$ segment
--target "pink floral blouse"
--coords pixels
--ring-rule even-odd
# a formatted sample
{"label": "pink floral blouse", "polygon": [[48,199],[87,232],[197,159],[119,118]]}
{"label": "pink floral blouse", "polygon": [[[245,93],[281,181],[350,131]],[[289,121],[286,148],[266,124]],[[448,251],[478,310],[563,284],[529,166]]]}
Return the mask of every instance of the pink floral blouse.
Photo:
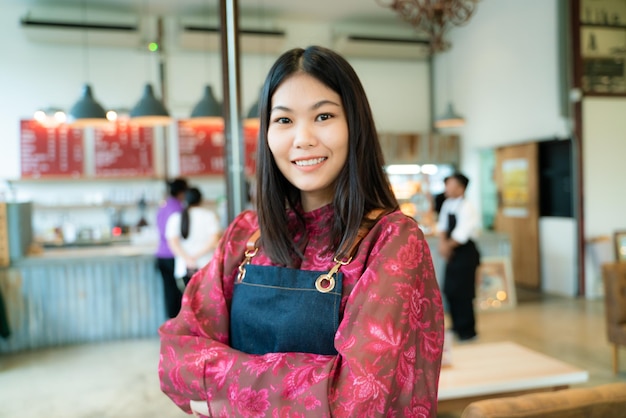
{"label": "pink floral blouse", "polygon": [[[213,417],[435,417],[443,341],[443,309],[429,248],[416,222],[398,211],[385,215],[364,238],[354,259],[340,270],[344,274],[341,310],[343,315],[335,337],[335,344],[338,354],[333,356],[302,353],[271,353],[264,355],[249,355],[229,347],[229,311],[237,269],[244,257],[246,242],[258,225],[255,212],[247,211],[238,216],[225,233],[211,262],[192,279],[184,293],[180,314],[160,326],[161,349],[159,372],[162,390],[184,411],[190,412],[189,400],[206,400]],[[333,214],[332,204],[304,214],[309,238],[300,268],[307,270],[329,270],[334,264],[331,256],[322,250],[327,244],[329,227]],[[272,264],[261,249],[252,262],[259,265]],[[295,230],[295,214],[290,213],[290,218]]]}

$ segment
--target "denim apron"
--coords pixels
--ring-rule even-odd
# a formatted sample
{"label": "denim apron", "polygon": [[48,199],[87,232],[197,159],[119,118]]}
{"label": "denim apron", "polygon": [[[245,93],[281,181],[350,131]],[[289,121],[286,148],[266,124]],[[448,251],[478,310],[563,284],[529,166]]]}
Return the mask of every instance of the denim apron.
{"label": "denim apron", "polygon": [[[249,239],[244,259],[239,268],[239,273],[235,281],[230,314],[230,347],[249,354],[260,354],[283,352],[298,352],[328,355],[337,355],[334,340],[341,316],[339,308],[341,303],[343,274],[338,271],[340,267],[350,262],[362,238],[369,232],[369,228],[361,227],[348,252],[348,258],[341,260],[334,258],[335,265],[328,271],[309,271],[276,266],[261,266],[249,264],[259,249],[256,244],[260,235],[258,229]],[[383,211],[374,211],[379,214]]]}
{"label": "denim apron", "polygon": [[[261,266],[249,264],[245,268],[245,279],[235,282],[231,310],[230,333],[230,343],[233,348],[251,354],[263,354],[277,352],[299,352],[332,355],[338,354],[333,343],[339,322],[339,309],[341,301],[342,274],[338,273],[333,277],[334,285],[331,289],[318,290],[315,284],[319,277],[326,276],[328,272],[303,270],[274,266]],[[325,286],[330,287],[330,281]]]}

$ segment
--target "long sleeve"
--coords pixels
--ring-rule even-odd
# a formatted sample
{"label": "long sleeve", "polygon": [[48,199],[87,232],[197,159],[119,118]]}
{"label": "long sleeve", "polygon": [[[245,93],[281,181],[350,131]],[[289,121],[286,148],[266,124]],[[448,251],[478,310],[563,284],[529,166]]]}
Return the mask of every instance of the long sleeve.
{"label": "long sleeve", "polygon": [[244,243],[255,224],[248,215],[240,217],[236,228],[230,228],[223,237],[211,263],[192,279],[184,295],[181,313],[160,328],[162,344],[159,372],[163,391],[183,409],[189,411],[189,399],[206,400],[212,416],[272,417],[276,416],[353,417],[395,416],[416,417],[435,417],[443,340],[443,309],[428,246],[416,223],[398,211],[381,219],[364,239],[354,260],[342,269],[344,276],[342,307],[343,316],[334,340],[339,355],[329,356],[300,353],[272,353],[260,356],[243,353],[228,347],[228,312],[236,267],[243,257]]}

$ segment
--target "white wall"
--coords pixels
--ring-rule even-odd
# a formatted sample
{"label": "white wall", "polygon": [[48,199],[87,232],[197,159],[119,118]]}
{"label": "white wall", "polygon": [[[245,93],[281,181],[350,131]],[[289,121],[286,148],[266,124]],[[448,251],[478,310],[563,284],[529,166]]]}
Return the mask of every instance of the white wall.
{"label": "white wall", "polygon": [[572,218],[545,217],[540,219],[539,223],[541,279],[541,290],[546,293],[573,297],[577,295],[578,289],[576,278],[577,272],[576,265],[572,262],[576,259],[576,220]]}
{"label": "white wall", "polygon": [[[446,65],[452,62],[452,98],[458,111],[466,117],[467,125],[459,130],[463,140],[463,168],[473,177],[478,178],[476,151],[484,147],[494,147],[555,137],[569,137],[566,119],[560,116],[559,97],[557,25],[557,0],[484,0],[479,2],[476,14],[467,26],[453,30],[449,36],[454,46],[450,52],[437,57],[435,65],[436,87],[436,110],[441,113],[446,100]],[[626,204],[626,193],[621,193],[617,183],[622,176],[623,157],[626,153],[626,98],[583,98],[583,153],[585,232],[587,238],[612,234],[615,229],[626,229],[626,221],[622,209]],[[477,190],[471,190],[472,196],[479,201]]]}
{"label": "white wall", "polygon": [[604,235],[612,236],[615,230],[626,230],[626,190],[622,184],[625,177],[624,171],[626,164],[626,99],[620,98],[586,98],[583,102],[583,133],[584,177],[585,199],[584,203],[585,219],[585,235],[588,239]]}
{"label": "white wall", "polygon": [[[463,140],[462,168],[472,179],[479,176],[477,151],[484,147],[494,147],[549,138],[570,136],[566,120],[560,116],[558,72],[557,0],[484,0],[478,3],[477,12],[467,27],[455,29],[450,35],[453,45],[452,51],[438,58],[436,64],[436,109],[441,113],[446,100],[444,80],[445,64],[452,63],[452,97],[458,112],[466,117],[467,125],[459,130]],[[622,208],[626,207],[626,193],[622,193],[618,181],[623,177],[622,170],[626,153],[626,98],[584,98],[583,105],[584,234],[586,239],[612,234],[615,229],[626,229],[626,219]],[[555,256],[549,240],[550,236],[559,236],[560,226],[542,218],[541,243],[541,260],[549,264],[555,258],[563,261],[561,256]],[[569,292],[578,273],[574,270],[570,283],[559,282],[547,283],[551,275],[544,271],[544,287],[559,286]],[[599,272],[586,269],[587,287],[597,294]],[[479,203],[479,191],[470,188],[469,195]],[[561,245],[569,247],[566,239]]]}
{"label": "white wall", "polygon": [[[466,118],[466,126],[458,130],[463,139],[462,167],[473,178],[479,178],[477,150],[484,148],[534,141],[558,136],[567,137],[566,121],[560,116],[558,74],[557,15],[556,0],[484,0],[479,2],[475,13],[468,25],[451,31],[450,36],[452,47],[450,51],[436,57],[435,67],[436,87],[435,107],[437,112],[443,112],[447,100],[453,100],[456,110]],[[474,189],[473,196],[478,200],[479,194]],[[449,87],[447,82],[449,68]]]}
{"label": "white wall", "polygon": [[[559,98],[557,16],[557,0],[484,0],[478,3],[476,12],[467,26],[454,29],[450,34],[453,49],[436,57],[435,67],[436,87],[436,111],[441,114],[448,100],[452,100],[458,113],[466,117],[466,126],[457,130],[462,138],[462,170],[471,178],[478,180],[480,176],[480,149],[568,136],[567,121],[560,116]],[[553,219],[542,219],[540,223],[540,257],[542,264],[542,287],[548,291],[572,295],[576,286],[576,255],[566,243],[560,248],[553,248],[550,238],[558,235],[564,228],[571,232],[571,225],[565,227]],[[480,193],[475,183],[468,190],[468,196],[481,208]],[[555,260],[559,262],[559,269],[555,270]],[[576,235],[568,234],[571,240]]]}

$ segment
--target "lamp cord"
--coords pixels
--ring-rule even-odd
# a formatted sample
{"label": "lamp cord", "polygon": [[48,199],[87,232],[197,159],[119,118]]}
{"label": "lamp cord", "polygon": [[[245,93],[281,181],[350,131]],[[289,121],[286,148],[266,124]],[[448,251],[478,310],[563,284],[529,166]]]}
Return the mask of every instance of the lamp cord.
{"label": "lamp cord", "polygon": [[83,32],[82,36],[83,40],[83,56],[84,76],[85,82],[89,82],[89,57],[88,38],[87,17],[87,9],[86,0],[83,0],[82,5],[82,10]]}

